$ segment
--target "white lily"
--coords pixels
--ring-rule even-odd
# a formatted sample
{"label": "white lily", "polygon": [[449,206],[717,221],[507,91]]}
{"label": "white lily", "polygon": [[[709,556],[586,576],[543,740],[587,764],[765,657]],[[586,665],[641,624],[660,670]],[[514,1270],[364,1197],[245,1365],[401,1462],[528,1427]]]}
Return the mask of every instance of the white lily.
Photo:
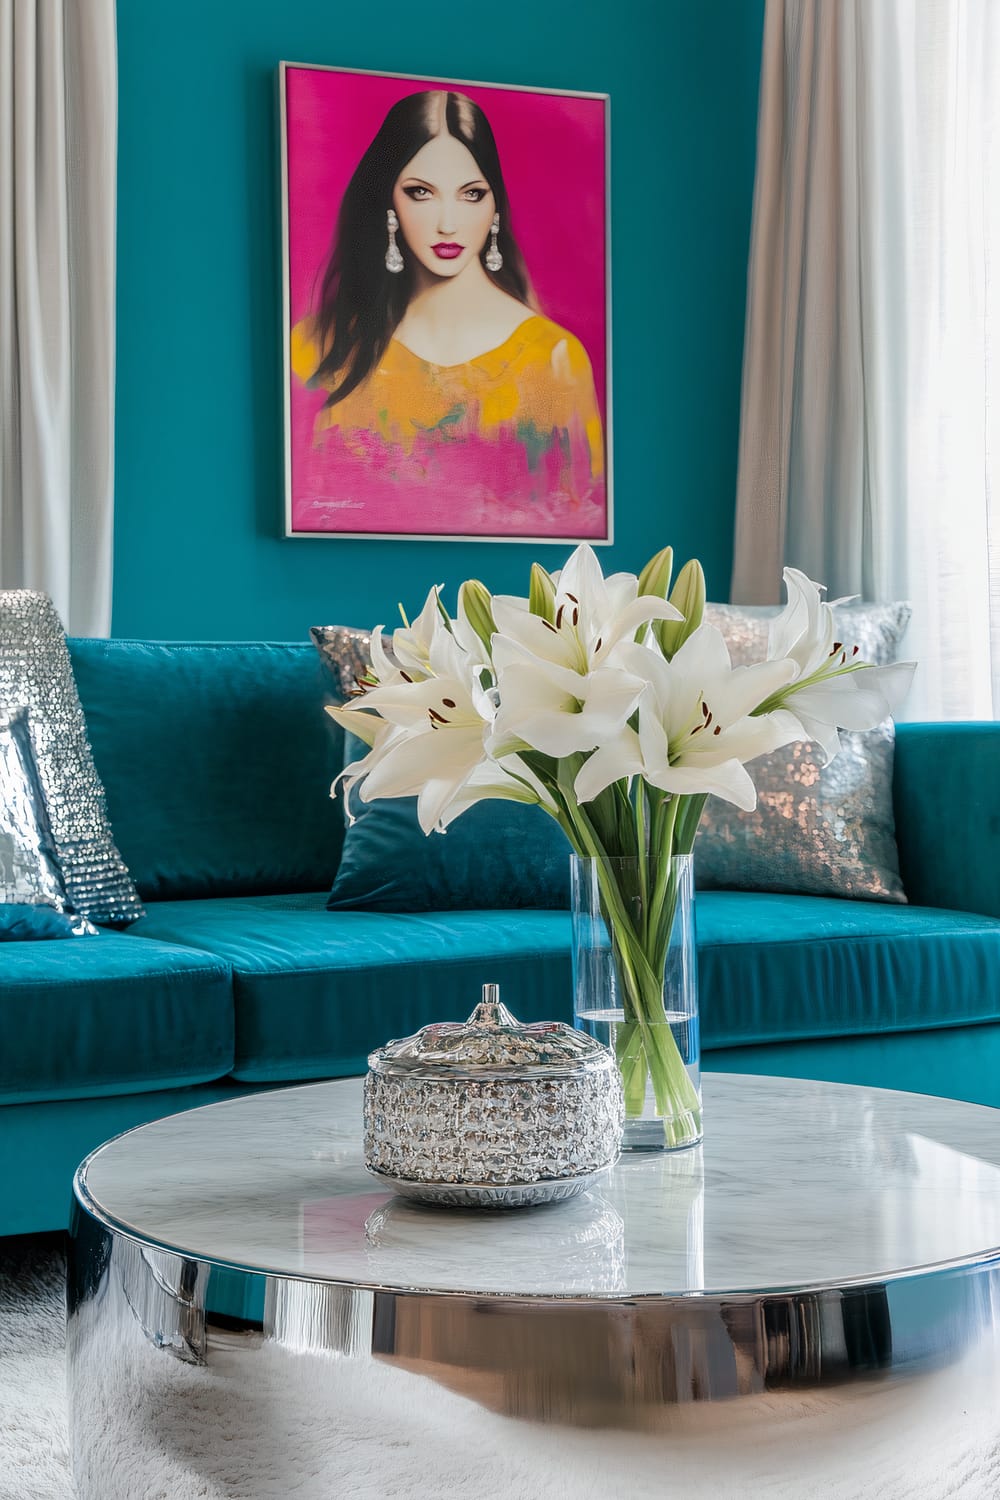
{"label": "white lily", "polygon": [[391,727],[375,713],[364,712],[364,704],[358,697],[345,705],[327,705],[324,711],[339,724],[348,733],[355,735],[371,748],[380,736],[384,737],[386,733]]}
{"label": "white lily", "polygon": [[393,633],[392,646],[393,655],[403,670],[414,680],[429,674],[434,670],[431,664],[435,644],[449,634],[440,606],[440,586],[434,586],[429,592],[419,615],[412,623],[396,628]]}
{"label": "white lily", "polygon": [[516,755],[497,761],[485,754],[483,743],[484,720],[463,711],[443,725],[433,718],[426,729],[398,731],[350,769],[355,773],[351,784],[360,780],[359,796],[366,803],[383,797],[416,796],[418,820],[425,834],[444,830],[459,815],[479,800],[498,799],[542,805],[554,813],[555,801],[530,770]]}
{"label": "white lily", "polygon": [[392,743],[403,738],[407,732],[376,714],[363,711],[360,703],[343,706],[326,706],[326,712],[340,724],[347,732],[356,736],[368,746],[366,754],[347,763],[331,785],[331,796],[336,796],[339,786],[343,793],[345,817],[351,825],[356,821],[350,805],[350,790],[366,776],[369,770],[387,751]]}
{"label": "white lily", "polygon": [[786,607],[769,625],[768,658],[772,661],[782,660],[792,663],[795,672],[788,684],[763,704],[763,712],[788,714],[790,731],[793,719],[798,731],[788,737],[814,740],[823,751],[827,764],[840,750],[838,729],[869,730],[898,710],[911,684],[916,663],[898,663],[880,667],[859,659],[859,646],[835,639],[836,627],[832,606],[821,599],[821,587],[797,569],[785,568],[783,574],[788,596]]}
{"label": "white lily", "polygon": [[768,623],[768,660],[787,659],[795,662],[797,678],[804,678],[822,667],[830,659],[835,627],[831,606],[821,598],[822,588],[797,569],[785,568],[783,574],[787,595],[786,607]]}
{"label": "white lily", "polygon": [[635,709],[645,686],[644,681],[611,664],[583,674],[565,666],[523,655],[521,647],[501,636],[494,636],[493,650],[499,705],[488,747],[497,756],[529,748],[557,758],[592,749],[618,733]]}
{"label": "white lily", "polygon": [[[363,697],[330,712],[345,728],[372,737],[370,754],[344,772],[346,790],[360,781],[359,795],[366,803],[381,797],[418,796],[418,818],[425,833],[442,826],[442,816],[450,803],[486,758],[484,740],[496,713],[492,695],[481,687],[477,668],[443,624],[441,629],[432,632],[422,664],[427,675],[418,680],[405,677],[368,690]],[[371,728],[373,713],[388,732],[384,734]]]}
{"label": "white lily", "polygon": [[[487,702],[478,684],[477,664],[440,618],[440,624],[425,635],[418,635],[413,627],[406,628],[408,643],[404,650],[405,671],[396,659],[389,659],[387,670],[373,660],[373,675],[377,680],[377,686],[367,687],[344,706],[330,706],[327,711],[352,732],[362,734],[353,721],[359,712],[378,713],[391,722],[406,727],[422,726],[439,697],[457,696],[463,700],[474,691],[486,717],[493,718],[493,704]],[[393,658],[397,655],[394,641]]]}
{"label": "white lily", "polygon": [[526,658],[549,662],[580,674],[587,674],[607,662],[617,644],[634,636],[639,628],[655,619],[676,621],[683,618],[677,608],[659,596],[638,594],[638,579],[634,574],[619,573],[605,579],[592,548],[585,544],[576,549],[563,569],[552,576],[556,587],[553,621],[530,613],[527,599],[502,595],[493,597],[493,613],[499,635],[516,645]]}
{"label": "white lily", "polygon": [[[384,626],[378,625],[373,630],[370,638],[369,649],[371,668],[368,679],[374,678],[377,683],[385,685],[405,680],[398,664],[386,649],[384,642]],[[365,679],[358,679],[363,691],[365,686]]]}
{"label": "white lily", "polygon": [[369,648],[371,664],[371,674],[380,686],[393,686],[403,683],[421,680],[432,674],[430,659],[434,643],[442,634],[449,634],[439,605],[440,586],[434,586],[429,592],[420,614],[413,622],[397,628],[392,632],[387,647],[385,628],[380,624],[372,630]]}
{"label": "white lily", "polygon": [[790,680],[794,667],[786,661],[733,668],[723,636],[715,627],[703,623],[683,644],[668,663],[652,646],[623,642],[615,658],[633,678],[644,678],[646,686],[638,704],[638,732],[626,724],[590,756],[576,777],[574,791],[581,802],[590,801],[614,781],[640,774],[651,784],[674,795],[714,794],[747,810],[756,806],[756,791],[744,764],[796,737],[789,724],[774,716],[751,717],[751,711]]}
{"label": "white lily", "polygon": [[429,729],[404,735],[387,746],[384,755],[369,758],[359,789],[361,800],[367,803],[381,797],[416,796],[418,820],[424,832],[429,833],[441,826],[442,815],[483,760],[482,723],[478,726],[461,726],[443,736]]}
{"label": "white lily", "polygon": [[553,619],[530,613],[526,599],[496,595],[491,603],[498,633],[493,637],[492,654],[500,705],[490,743],[491,753],[500,754],[527,746],[557,758],[589,750],[617,735],[636,707],[644,682],[622,671],[615,659],[616,649],[652,620],[680,620],[679,610],[659,596],[638,594],[638,577],[621,572],[605,579],[592,548],[581,544],[554,579]]}
{"label": "white lily", "polygon": [[499,761],[489,757],[473,770],[471,775],[442,810],[437,828],[442,832],[462,813],[481,800],[503,800],[541,806],[554,815],[557,811],[555,800],[539,779],[519,757],[512,755]]}

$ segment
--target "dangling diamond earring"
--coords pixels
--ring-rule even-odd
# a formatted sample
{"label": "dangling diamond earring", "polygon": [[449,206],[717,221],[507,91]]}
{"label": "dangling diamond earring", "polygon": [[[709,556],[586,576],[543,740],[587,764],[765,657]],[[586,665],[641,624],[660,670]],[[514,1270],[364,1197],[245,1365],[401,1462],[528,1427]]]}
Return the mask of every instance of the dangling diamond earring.
{"label": "dangling diamond earring", "polygon": [[499,250],[497,240],[500,222],[498,213],[494,213],[491,229],[491,244],[485,256],[485,264],[488,270],[494,273],[498,272],[503,266],[503,256]]}
{"label": "dangling diamond earring", "polygon": [[387,224],[389,240],[388,246],[385,256],[385,267],[390,273],[399,274],[404,268],[404,263],[402,255],[396,243],[395,234],[399,227],[399,222],[394,210],[390,208],[387,212]]}

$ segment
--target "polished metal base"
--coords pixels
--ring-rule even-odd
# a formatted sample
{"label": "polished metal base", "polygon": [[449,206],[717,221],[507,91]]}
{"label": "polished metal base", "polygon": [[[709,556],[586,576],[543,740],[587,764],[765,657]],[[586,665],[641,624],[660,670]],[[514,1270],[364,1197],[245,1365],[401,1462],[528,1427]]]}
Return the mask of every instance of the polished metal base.
{"label": "polished metal base", "polygon": [[271,1091],[171,1116],[101,1146],[76,1173],[68,1336],[73,1455],[78,1500],[420,1500],[715,1500],[738,1495],[797,1500],[822,1489],[824,1500],[985,1500],[1000,1454],[995,1392],[1000,1389],[1000,1135],[997,1112],[955,1101],[797,1080],[710,1075],[704,1080],[711,1127],[703,1146],[687,1152],[629,1153],[572,1201],[517,1213],[430,1209],[386,1191],[365,1172],[359,1135],[360,1079]]}
{"label": "polished metal base", "polygon": [[[920,1390],[920,1379],[980,1350],[996,1370],[994,1308],[1000,1305],[1000,1272],[995,1261],[873,1284],[792,1293],[589,1299],[410,1293],[240,1272],[148,1246],[99,1222],[78,1206],[71,1239],[68,1336],[72,1445],[78,1500],[146,1500],[150,1493],[187,1496],[191,1477],[211,1473],[211,1484],[190,1493],[250,1500],[274,1494],[283,1465],[322,1468],[329,1495],[338,1494],[338,1436],[351,1445],[374,1413],[390,1446],[406,1421],[447,1453],[456,1444],[493,1442],[508,1462],[561,1465],[571,1494],[575,1462],[583,1476],[596,1462],[590,1429],[599,1429],[598,1455],[620,1451],[629,1496],[657,1495],[682,1441],[696,1434],[710,1456],[715,1441],[745,1423],[792,1422],[802,1413],[847,1406],[869,1392]],[[174,1488],[149,1489],[153,1471],[188,1477]],[[303,1431],[324,1440],[312,1459],[303,1457]],[[500,1477],[481,1499],[507,1500]],[[412,1496],[452,1493],[429,1485]]]}

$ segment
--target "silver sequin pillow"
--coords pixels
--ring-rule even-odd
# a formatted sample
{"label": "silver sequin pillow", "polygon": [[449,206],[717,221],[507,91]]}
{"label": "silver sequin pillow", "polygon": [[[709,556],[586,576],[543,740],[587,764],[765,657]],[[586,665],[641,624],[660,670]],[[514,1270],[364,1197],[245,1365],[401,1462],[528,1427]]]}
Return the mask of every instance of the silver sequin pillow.
{"label": "silver sequin pillow", "polygon": [[52,836],[68,899],[74,909],[98,924],[125,925],[145,914],[129,873],[114,843],[106,809],[104,790],[94,765],[61,623],[49,596],[35,590],[0,591],[0,712],[10,715],[22,708],[29,710],[38,776],[43,790]]}
{"label": "silver sequin pillow", "polygon": [[[894,727],[891,720],[867,733],[843,732],[841,753],[825,768],[821,751],[811,742],[794,743],[748,764],[759,797],[754,812],[744,812],[717,798],[709,797],[695,847],[696,884],[703,889],[732,889],[845,897],[905,903],[896,847],[892,797]],[[900,641],[911,615],[908,603],[836,605],[837,637],[849,647],[857,644],[864,659],[880,665],[896,660]],[[704,617],[723,632],[734,665],[745,665],[766,657],[768,622],[780,608],[708,604]]]}
{"label": "silver sequin pillow", "polygon": [[310,628],[310,636],[326,669],[330,686],[330,702],[343,703],[357,687],[357,679],[365,670],[369,663],[370,633],[353,627],[333,626],[315,626]]}
{"label": "silver sequin pillow", "polygon": [[[0,717],[0,937],[11,938],[35,934],[40,925],[42,936],[70,937],[96,934],[97,929],[79,914],[74,912],[67,898],[52,836],[32,745],[27,711],[23,710],[6,720]],[[40,924],[31,917],[43,918]]]}

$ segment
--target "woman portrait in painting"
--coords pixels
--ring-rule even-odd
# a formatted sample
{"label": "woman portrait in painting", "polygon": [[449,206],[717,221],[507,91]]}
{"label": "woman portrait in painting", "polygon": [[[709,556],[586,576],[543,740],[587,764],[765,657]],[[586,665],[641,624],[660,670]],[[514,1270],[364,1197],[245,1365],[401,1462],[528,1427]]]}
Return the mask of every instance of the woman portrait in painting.
{"label": "woman portrait in painting", "polygon": [[[313,426],[314,474],[322,473],[320,503],[365,510],[375,492],[383,531],[598,537],[605,535],[604,434],[590,361],[580,339],[543,315],[512,228],[512,211],[491,126],[480,106],[461,93],[431,89],[406,96],[393,105],[354,172],[341,201],[331,252],[316,281],[311,312],[291,329],[291,366],[297,379],[325,396]],[[553,234],[564,234],[569,226],[553,223]],[[358,530],[377,529],[360,516]]]}

